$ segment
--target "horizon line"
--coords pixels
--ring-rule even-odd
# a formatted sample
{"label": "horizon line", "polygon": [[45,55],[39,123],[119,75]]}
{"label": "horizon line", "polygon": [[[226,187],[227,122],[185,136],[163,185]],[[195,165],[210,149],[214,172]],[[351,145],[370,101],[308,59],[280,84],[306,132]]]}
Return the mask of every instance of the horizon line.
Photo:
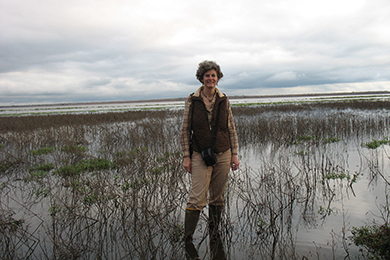
{"label": "horizon line", "polygon": [[[257,95],[237,95],[229,96],[229,100],[240,99],[245,99],[268,98],[296,97],[315,96],[334,96],[359,95],[390,94],[390,91],[386,90],[380,90],[376,91],[367,91],[335,92],[313,93],[287,94],[279,94]],[[37,104],[13,105],[6,105],[4,106],[0,105],[0,108],[11,108],[45,106],[61,106],[82,105],[105,104],[111,104],[134,103],[145,103],[173,101],[184,101],[187,97],[177,97],[179,98],[145,99],[141,100],[109,101],[102,101],[80,102],[63,102],[59,103]]]}

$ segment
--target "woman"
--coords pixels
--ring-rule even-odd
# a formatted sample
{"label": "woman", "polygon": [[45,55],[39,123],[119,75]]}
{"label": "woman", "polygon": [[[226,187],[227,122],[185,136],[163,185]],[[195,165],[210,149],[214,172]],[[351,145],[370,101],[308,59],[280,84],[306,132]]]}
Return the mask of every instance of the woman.
{"label": "woman", "polygon": [[[217,89],[218,82],[223,76],[219,65],[212,61],[203,61],[199,65],[196,75],[197,79],[203,84],[200,88],[186,99],[185,108],[181,133],[181,146],[183,154],[183,165],[186,171],[191,173],[191,191],[185,214],[185,248],[187,259],[199,259],[198,253],[192,242],[192,237],[198,221],[200,212],[207,204],[207,194],[209,193],[208,203],[209,205],[209,227],[211,255],[213,259],[225,259],[221,255],[222,245],[218,242],[218,227],[221,217],[222,208],[224,203],[224,195],[230,168],[237,170],[240,164],[237,154],[238,145],[237,136],[228,97]],[[215,152],[217,161],[213,166],[207,166],[202,157],[201,152],[210,147]],[[212,139],[216,131],[216,139]]]}

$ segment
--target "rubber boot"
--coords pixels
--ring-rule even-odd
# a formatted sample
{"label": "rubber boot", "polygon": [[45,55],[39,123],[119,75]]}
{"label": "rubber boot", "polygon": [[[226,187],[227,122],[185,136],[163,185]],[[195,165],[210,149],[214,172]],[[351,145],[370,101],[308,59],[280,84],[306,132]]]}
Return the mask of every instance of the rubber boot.
{"label": "rubber boot", "polygon": [[184,237],[186,256],[187,260],[199,260],[199,256],[197,251],[193,243],[193,235],[195,231],[199,219],[200,211],[198,210],[190,210],[186,209],[185,216],[185,233]]}
{"label": "rubber boot", "polygon": [[209,229],[210,245],[211,259],[214,260],[225,260],[226,258],[223,248],[222,242],[220,236],[219,230],[219,226],[221,221],[221,215],[223,207],[224,206],[219,206],[209,205]]}

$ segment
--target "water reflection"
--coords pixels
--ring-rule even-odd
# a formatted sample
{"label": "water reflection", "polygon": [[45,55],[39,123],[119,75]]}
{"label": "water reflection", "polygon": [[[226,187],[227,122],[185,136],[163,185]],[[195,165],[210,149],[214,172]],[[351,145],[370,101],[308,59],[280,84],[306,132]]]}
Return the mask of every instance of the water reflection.
{"label": "water reflection", "polygon": [[[36,129],[32,131],[2,133],[1,162],[1,254],[4,259],[184,259],[183,244],[183,221],[189,186],[189,177],[181,167],[181,157],[178,151],[179,114],[169,114],[161,117],[107,124],[68,126]],[[227,259],[284,259],[353,258],[359,253],[349,240],[351,226],[360,226],[372,218],[388,220],[389,146],[383,145],[373,150],[362,147],[363,143],[388,136],[388,114],[331,111],[270,113],[263,113],[235,110],[241,144],[242,166],[239,171],[232,172],[226,195],[227,199],[220,234],[210,241],[207,228],[208,213],[202,213],[194,241],[202,256],[208,258],[213,250],[209,245],[222,245]]]}

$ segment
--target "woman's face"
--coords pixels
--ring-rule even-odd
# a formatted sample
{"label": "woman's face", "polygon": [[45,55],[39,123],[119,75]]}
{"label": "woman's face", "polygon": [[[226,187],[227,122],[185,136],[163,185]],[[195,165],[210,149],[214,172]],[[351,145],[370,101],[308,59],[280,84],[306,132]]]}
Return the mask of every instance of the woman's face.
{"label": "woman's face", "polygon": [[216,70],[213,69],[206,72],[203,77],[203,81],[202,81],[205,87],[210,88],[215,88],[219,80],[217,74]]}

